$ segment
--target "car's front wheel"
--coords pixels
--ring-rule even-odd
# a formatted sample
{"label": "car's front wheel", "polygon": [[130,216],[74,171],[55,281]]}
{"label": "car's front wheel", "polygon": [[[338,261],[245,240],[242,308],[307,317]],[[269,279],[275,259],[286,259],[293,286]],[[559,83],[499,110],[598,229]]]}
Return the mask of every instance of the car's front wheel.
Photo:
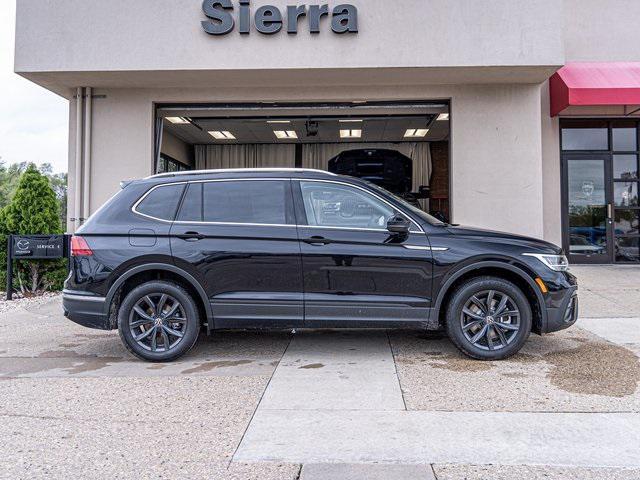
{"label": "car's front wheel", "polygon": [[528,300],[520,288],[511,282],[501,278],[484,276],[471,279],[462,284],[453,292],[447,309],[446,326],[449,337],[462,352],[473,358],[483,360],[499,360],[512,356],[520,350],[529,337],[532,323],[532,311]]}
{"label": "car's front wheel", "polygon": [[154,362],[165,362],[174,360],[183,355],[191,349],[197,340],[200,328],[200,321],[196,304],[190,294],[179,285],[163,281],[152,281],[135,288],[127,295],[120,307],[118,315],[118,326],[120,337],[129,351],[141,359]]}

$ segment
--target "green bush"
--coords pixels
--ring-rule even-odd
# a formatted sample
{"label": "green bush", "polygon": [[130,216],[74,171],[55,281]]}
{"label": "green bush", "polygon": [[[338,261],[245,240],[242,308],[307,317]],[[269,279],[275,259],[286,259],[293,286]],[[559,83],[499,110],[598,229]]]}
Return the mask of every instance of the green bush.
{"label": "green bush", "polygon": [[[20,177],[17,188],[10,202],[0,213],[0,259],[6,283],[6,253],[7,235],[11,234],[26,235],[54,235],[63,233],[60,218],[60,212],[58,200],[48,178],[40,173],[35,165],[30,164]],[[23,261],[14,263],[14,284],[24,293],[34,294],[40,290],[61,289],[66,272],[66,263],[62,260],[50,260],[48,261]]]}

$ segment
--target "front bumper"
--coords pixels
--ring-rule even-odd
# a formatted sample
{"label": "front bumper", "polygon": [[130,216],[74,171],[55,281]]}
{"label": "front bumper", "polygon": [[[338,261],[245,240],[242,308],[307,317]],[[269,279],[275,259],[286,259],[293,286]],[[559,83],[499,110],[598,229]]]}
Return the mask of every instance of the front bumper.
{"label": "front bumper", "polygon": [[78,324],[90,328],[104,330],[111,330],[111,326],[108,317],[105,313],[106,302],[105,298],[87,294],[84,292],[77,292],[64,290],[62,300],[65,317]]}
{"label": "front bumper", "polygon": [[559,291],[555,293],[556,299],[553,303],[555,306],[551,307],[547,306],[547,319],[545,328],[543,333],[549,333],[565,329],[575,324],[578,318],[579,310],[578,293],[577,295],[578,286],[573,286],[563,291],[561,296],[558,295]]}

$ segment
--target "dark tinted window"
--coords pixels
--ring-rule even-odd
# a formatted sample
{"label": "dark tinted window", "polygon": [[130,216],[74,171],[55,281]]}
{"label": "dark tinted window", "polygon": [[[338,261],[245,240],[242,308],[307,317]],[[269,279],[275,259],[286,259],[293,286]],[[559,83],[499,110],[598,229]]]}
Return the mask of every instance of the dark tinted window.
{"label": "dark tinted window", "polygon": [[202,183],[195,183],[194,184],[190,184],[184,198],[180,212],[177,218],[178,221],[194,221],[199,222],[203,221],[202,196]]}
{"label": "dark tinted window", "polygon": [[233,223],[278,224],[289,224],[293,223],[287,214],[287,206],[289,205],[287,183],[283,181],[225,181],[204,183],[204,222]]}
{"label": "dark tinted window", "polygon": [[136,208],[136,212],[160,219],[173,221],[175,217],[179,202],[185,185],[169,185],[167,186],[161,186],[154,189],[148,194]]}

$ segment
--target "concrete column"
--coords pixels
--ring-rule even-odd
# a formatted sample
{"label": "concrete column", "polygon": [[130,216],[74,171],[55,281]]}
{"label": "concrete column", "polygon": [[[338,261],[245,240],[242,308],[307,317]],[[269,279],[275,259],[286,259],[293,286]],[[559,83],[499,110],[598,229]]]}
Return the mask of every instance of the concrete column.
{"label": "concrete column", "polygon": [[523,234],[541,238],[544,234],[540,93],[540,85],[491,85],[459,87],[452,100],[452,170],[452,219],[456,223]]}

